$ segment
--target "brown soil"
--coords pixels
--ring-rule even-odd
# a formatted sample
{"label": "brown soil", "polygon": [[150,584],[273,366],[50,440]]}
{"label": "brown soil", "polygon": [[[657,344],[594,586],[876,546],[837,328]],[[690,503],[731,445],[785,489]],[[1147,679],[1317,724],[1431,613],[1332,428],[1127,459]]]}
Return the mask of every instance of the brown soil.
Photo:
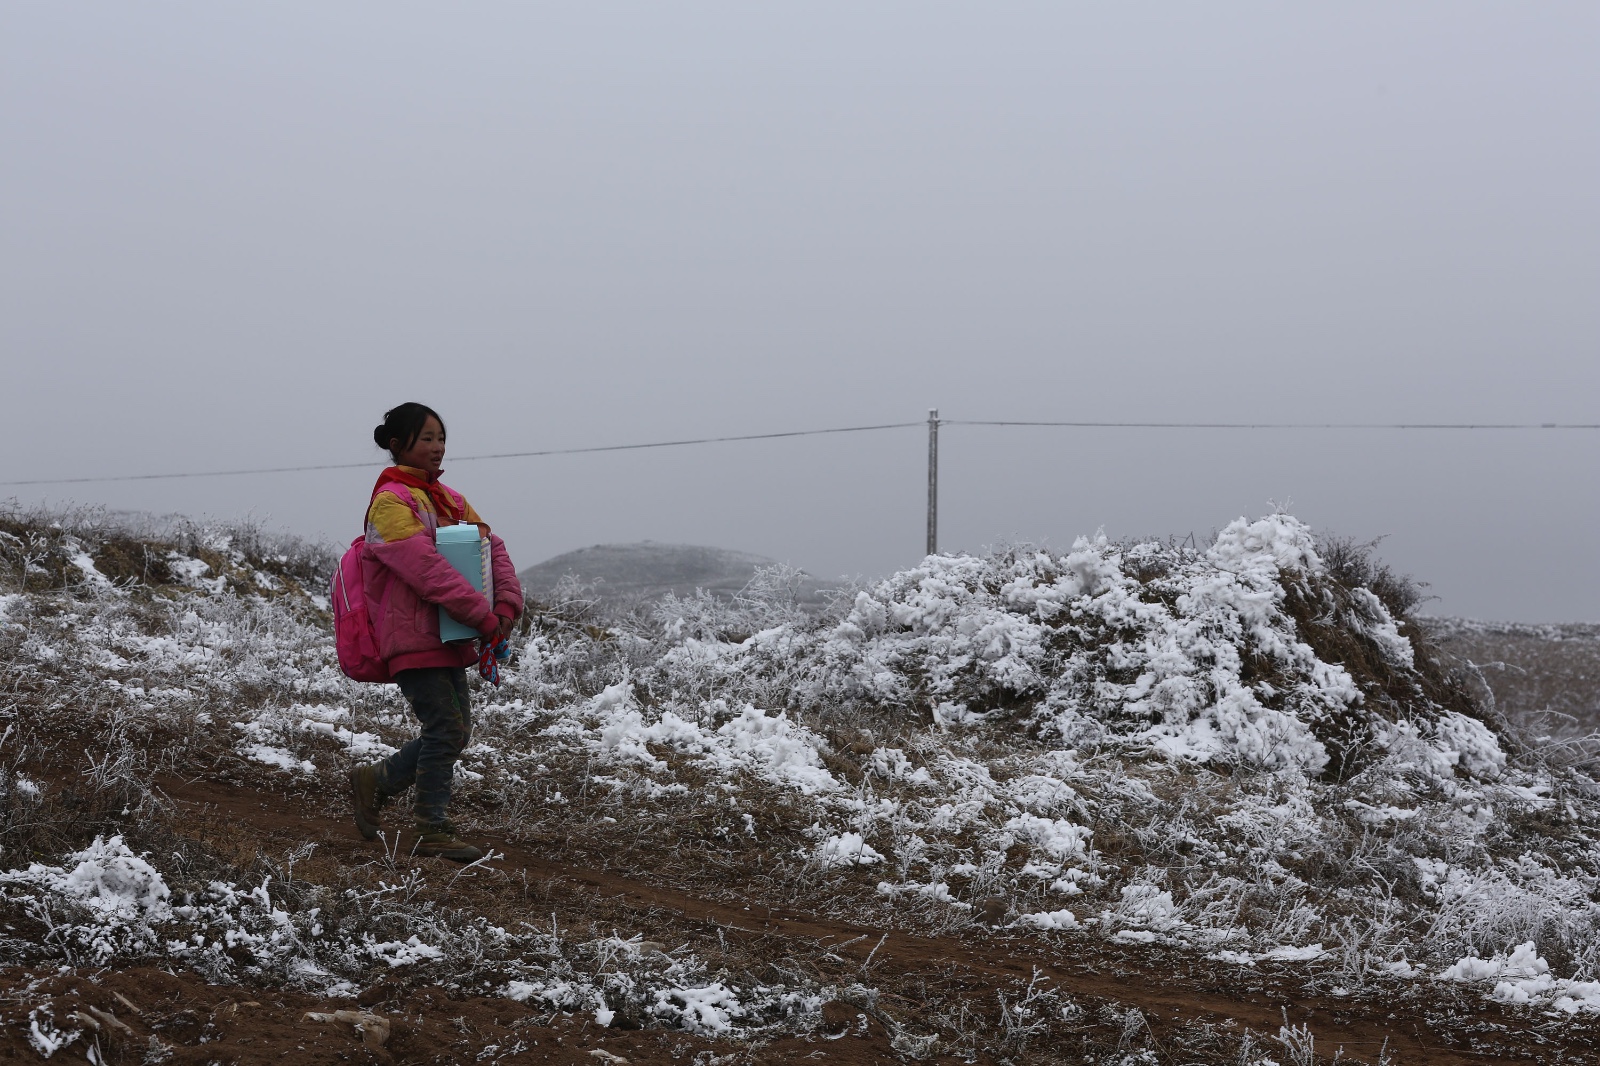
{"label": "brown soil", "polygon": [[[599,1049],[632,1063],[705,1062],[709,1054],[727,1062],[797,1062],[824,1048],[827,1061],[850,1064],[896,1060],[881,1024],[858,1018],[838,1038],[784,1039],[759,1048],[730,1048],[680,1031],[601,1029],[583,1017],[566,1017],[549,1026],[529,1023],[530,1011],[504,998],[454,998],[435,988],[415,989],[402,999],[373,1008],[391,1027],[386,1042],[370,1049],[352,1023],[307,1019],[307,1014],[359,1009],[347,1002],[331,1003],[293,992],[254,993],[246,989],[210,986],[191,974],[170,974],[158,969],[138,968],[92,974],[44,977],[35,987],[35,996],[49,995],[57,1013],[95,1008],[128,1026],[125,1034],[106,1024],[96,1038],[104,1062],[144,1062],[152,1036],[171,1049],[170,1064],[393,1063],[475,1062],[558,1063],[604,1066],[617,1060],[594,1054]],[[0,1058],[39,1061],[12,1018],[9,1030],[0,1041]],[[51,1056],[69,1062],[82,1061],[89,1046],[82,1038]],[[28,976],[8,969],[0,972],[8,984]]]}
{"label": "brown soil", "polygon": [[[211,986],[195,975],[143,968],[91,973],[0,970],[0,1058],[38,1059],[25,1039],[25,1002],[51,996],[57,1013],[94,1006],[130,1026],[131,1036],[107,1026],[98,1037],[105,1062],[144,1062],[152,1035],[173,1048],[170,1062],[566,1062],[602,1066],[620,1056],[631,1063],[860,1062],[909,1061],[893,1049],[888,1024],[918,1018],[917,989],[958,987],[980,1001],[992,1000],[992,990],[1026,983],[1034,972],[1079,1002],[1139,1008],[1159,1049],[1165,1035],[1207,1024],[1228,1033],[1275,1034],[1284,1023],[1309,1026],[1320,1054],[1376,1063],[1386,1047],[1390,1062],[1425,1066],[1600,1061],[1600,1026],[1545,1018],[1483,1002],[1480,993],[1403,993],[1379,1002],[1307,994],[1294,975],[1220,966],[1185,951],[1106,944],[1092,936],[1044,938],[999,931],[940,937],[864,926],[785,908],[720,903],[667,884],[573,861],[556,846],[491,839],[501,876],[478,870],[461,891],[504,913],[518,910],[533,920],[574,910],[619,931],[669,943],[718,943],[753,956],[832,955],[839,967],[828,979],[845,985],[853,975],[883,991],[875,1005],[830,1004],[818,1033],[755,1045],[698,1038],[673,1029],[600,1029],[584,1014],[537,1025],[547,1014],[500,997],[465,997],[435,988],[378,983],[361,994],[360,1006],[389,1020],[393,1033],[374,1051],[350,1023],[302,1021],[308,1011],[355,1010],[357,1005],[278,990]],[[316,842],[318,861],[355,866],[381,859],[378,845],[364,842],[326,796],[167,778],[159,782],[192,832],[209,838],[230,837],[237,849],[279,854],[300,841]],[[414,860],[443,881],[457,869],[439,860]],[[82,1040],[57,1053],[66,1061],[83,1061]],[[1063,1061],[1045,1049],[1031,1048],[1026,1058]]]}

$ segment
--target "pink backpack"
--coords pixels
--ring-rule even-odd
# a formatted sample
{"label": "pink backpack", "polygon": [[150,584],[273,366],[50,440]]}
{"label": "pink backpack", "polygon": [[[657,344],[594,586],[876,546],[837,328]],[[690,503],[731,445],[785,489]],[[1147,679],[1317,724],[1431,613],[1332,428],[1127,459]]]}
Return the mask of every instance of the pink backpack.
{"label": "pink backpack", "polygon": [[[355,681],[383,683],[392,680],[388,666],[381,656],[377,637],[365,596],[363,550],[366,540],[365,533],[352,542],[333,573],[330,591],[337,656],[342,672]],[[377,491],[391,491],[417,511],[417,506],[410,493],[393,482],[380,487]]]}
{"label": "pink backpack", "polygon": [[364,535],[355,539],[341,559],[331,579],[331,597],[337,658],[342,671],[353,680],[367,682],[387,682],[392,679],[387,665],[380,655],[376,633],[367,608],[362,557],[366,539]]}

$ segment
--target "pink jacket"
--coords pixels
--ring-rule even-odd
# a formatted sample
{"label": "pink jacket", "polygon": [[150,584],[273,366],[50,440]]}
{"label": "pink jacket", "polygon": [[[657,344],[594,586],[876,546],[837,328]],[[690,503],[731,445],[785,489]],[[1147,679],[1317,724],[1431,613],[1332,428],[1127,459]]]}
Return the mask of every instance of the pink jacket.
{"label": "pink jacket", "polygon": [[[440,640],[438,610],[441,605],[452,617],[486,635],[495,632],[501,618],[516,619],[523,611],[524,599],[519,580],[501,538],[489,534],[494,592],[493,607],[438,553],[435,540],[439,519],[427,494],[395,482],[377,491],[368,515],[364,565],[366,599],[381,653],[391,672],[424,667],[466,667],[478,658],[474,644],[445,644]],[[478,517],[455,490],[449,490],[469,521]],[[402,503],[411,513],[405,516],[397,509]]]}

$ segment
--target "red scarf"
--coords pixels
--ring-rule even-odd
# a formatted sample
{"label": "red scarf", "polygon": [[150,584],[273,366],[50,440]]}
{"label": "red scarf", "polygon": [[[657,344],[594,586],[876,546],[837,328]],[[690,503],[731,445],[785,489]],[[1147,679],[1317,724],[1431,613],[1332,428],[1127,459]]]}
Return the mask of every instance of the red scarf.
{"label": "red scarf", "polygon": [[424,490],[432,501],[441,525],[453,525],[461,522],[463,514],[450,492],[437,480],[428,481],[397,466],[391,466],[381,473],[374,487],[373,498],[384,485],[397,482],[406,486]]}

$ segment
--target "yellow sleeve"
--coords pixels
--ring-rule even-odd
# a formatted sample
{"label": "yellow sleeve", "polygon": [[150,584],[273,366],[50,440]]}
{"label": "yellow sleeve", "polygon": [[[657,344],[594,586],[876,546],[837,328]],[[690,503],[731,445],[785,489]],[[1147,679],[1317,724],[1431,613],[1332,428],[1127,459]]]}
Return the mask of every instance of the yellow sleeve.
{"label": "yellow sleeve", "polygon": [[391,492],[385,491],[377,494],[369,508],[366,535],[369,544],[393,543],[408,538],[424,531],[424,526],[413,509]]}

